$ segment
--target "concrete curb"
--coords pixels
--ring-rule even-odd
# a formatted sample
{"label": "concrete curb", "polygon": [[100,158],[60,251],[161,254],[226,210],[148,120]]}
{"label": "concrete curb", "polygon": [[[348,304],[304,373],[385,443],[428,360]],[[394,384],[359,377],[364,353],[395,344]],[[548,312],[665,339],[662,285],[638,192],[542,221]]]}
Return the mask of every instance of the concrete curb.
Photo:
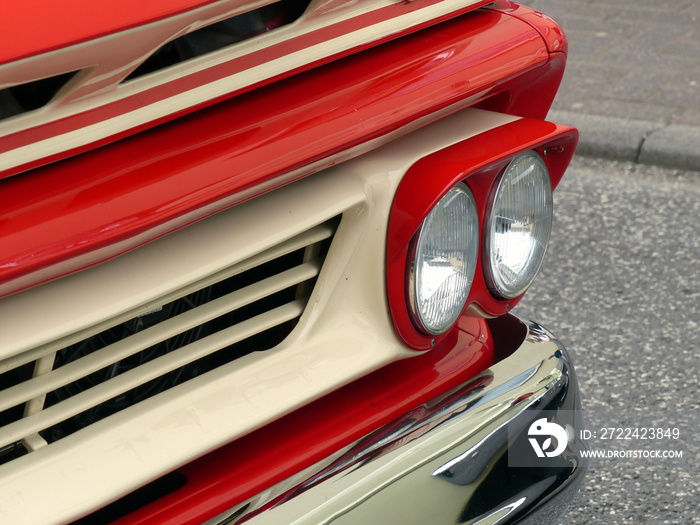
{"label": "concrete curb", "polygon": [[592,156],[650,164],[685,170],[700,171],[700,127],[676,125],[667,125],[662,123],[574,113],[554,110],[547,117],[550,121],[573,126],[580,130],[580,138],[577,153],[584,156]]}

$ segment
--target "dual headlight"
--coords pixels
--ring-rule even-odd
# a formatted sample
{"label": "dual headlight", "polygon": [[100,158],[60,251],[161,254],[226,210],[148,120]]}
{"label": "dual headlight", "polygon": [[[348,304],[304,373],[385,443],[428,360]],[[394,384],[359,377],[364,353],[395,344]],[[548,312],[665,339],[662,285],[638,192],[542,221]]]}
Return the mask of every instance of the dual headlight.
{"label": "dual headlight", "polygon": [[[409,257],[410,265],[408,291],[411,317],[418,328],[425,333],[436,335],[443,333],[451,327],[464,309],[473,282],[478,259],[478,247],[480,243],[479,220],[476,201],[466,184],[458,183],[434,207],[423,222],[415,240]],[[524,293],[536,276],[543,260],[551,231],[553,204],[550,178],[546,165],[536,152],[530,151],[515,157],[506,167],[491,194],[484,221],[485,228],[482,261],[486,283],[491,293],[499,299],[512,299]]]}
{"label": "dual headlight", "polygon": [[409,298],[413,320],[422,330],[430,334],[439,334],[445,332],[455,321],[464,307],[473,279],[476,266],[479,235],[477,207],[472,193],[464,183],[459,183],[444,196],[431,211],[422,224],[413,249],[413,268],[409,275]]}

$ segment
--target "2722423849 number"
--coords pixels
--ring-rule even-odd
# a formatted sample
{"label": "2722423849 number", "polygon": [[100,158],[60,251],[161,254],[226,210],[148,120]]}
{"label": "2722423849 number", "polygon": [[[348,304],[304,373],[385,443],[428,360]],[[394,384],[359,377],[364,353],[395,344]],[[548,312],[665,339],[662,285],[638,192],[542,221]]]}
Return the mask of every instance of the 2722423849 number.
{"label": "2722423849 number", "polygon": [[680,438],[680,432],[679,428],[643,427],[602,427],[597,433],[597,438],[605,440],[655,440],[672,439],[676,440]]}

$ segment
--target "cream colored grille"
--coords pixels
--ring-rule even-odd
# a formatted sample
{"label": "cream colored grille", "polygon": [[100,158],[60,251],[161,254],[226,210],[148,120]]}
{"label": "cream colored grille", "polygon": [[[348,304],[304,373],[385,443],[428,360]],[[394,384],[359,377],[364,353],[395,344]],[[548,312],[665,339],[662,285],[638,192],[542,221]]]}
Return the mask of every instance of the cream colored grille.
{"label": "cream colored grille", "polygon": [[46,445],[114,413],[244,355],[276,346],[290,333],[304,310],[335,228],[335,221],[329,221],[189,286],[152,301],[147,308],[125,314],[75,334],[0,362],[0,464]]}

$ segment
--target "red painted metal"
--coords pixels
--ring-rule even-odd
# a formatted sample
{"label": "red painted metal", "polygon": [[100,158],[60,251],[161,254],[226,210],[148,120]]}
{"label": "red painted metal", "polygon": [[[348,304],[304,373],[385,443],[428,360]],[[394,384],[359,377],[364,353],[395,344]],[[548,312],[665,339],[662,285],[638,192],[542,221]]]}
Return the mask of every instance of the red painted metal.
{"label": "red painted metal", "polygon": [[[437,337],[419,332],[411,322],[407,307],[406,289],[409,246],[424,219],[443,195],[462,179],[470,188],[476,201],[479,215],[479,231],[483,233],[489,200],[497,177],[516,154],[531,149],[536,150],[544,159],[550,172],[552,187],[556,187],[573,155],[578,138],[578,132],[573,128],[533,119],[522,119],[481,134],[423,158],[410,168],[401,181],[395,197],[389,223],[387,243],[387,284],[390,309],[398,334],[407,345],[418,350],[426,350],[450,332]],[[505,313],[518,303],[522,296],[511,300],[498,300],[488,291],[482,266],[483,248],[481,246],[473,284],[466,305],[473,305],[488,316],[498,316]],[[419,186],[421,191],[414,191]]]}
{"label": "red painted metal", "polygon": [[484,100],[474,105],[474,107],[529,118],[542,120],[546,117],[562,78],[567,57],[562,53],[552,53],[548,62],[515,78],[496,86]]}
{"label": "red painted metal", "polygon": [[[148,2],[141,2],[137,0],[122,0],[115,2],[108,0],[96,0],[89,2],[82,0],[64,0],[60,3],[50,0],[25,0],[21,2],[4,2],[0,24],[0,32],[3,36],[3,45],[0,49],[0,64],[48,52],[147,24],[214,3],[218,0],[152,0]],[[413,10],[421,9],[441,0],[422,0],[418,2],[397,2],[398,6],[390,6],[384,9],[396,13],[398,8]],[[476,3],[477,7],[489,2]],[[464,11],[456,9],[455,14]],[[326,10],[335,7],[330,5]],[[232,2],[230,7],[237,5]]]}
{"label": "red painted metal", "polygon": [[[6,135],[0,137],[0,154],[60,135],[76,131],[94,124],[139,110],[148,105],[170,98],[271,61],[280,59],[292,53],[325,43],[332,39],[412,12],[433,4],[439,0],[426,0],[419,2],[407,2],[371,11],[284,41],[206,69],[182,76],[169,82],[68,117]],[[92,139],[86,134],[86,144],[49,156],[43,156],[39,150],[35,160],[0,171],[0,179],[87,151],[212,105],[260,87],[340,58],[397,38],[475,9],[487,3],[483,0],[452,12],[446,16],[415,25],[407,30],[387,35],[368,44],[351,47],[324,59],[306,64],[301,68],[284,72],[274,77],[258,82],[146,123],[99,140]],[[128,64],[135,64],[142,56],[129,57],[127,49],[121,51],[124,55],[124,74],[128,73]]]}
{"label": "red painted metal", "polygon": [[117,2],[109,0],[96,0],[89,2],[82,0],[64,0],[57,2],[50,0],[26,0],[19,2],[3,2],[0,24],[0,32],[3,36],[3,44],[0,48],[0,64],[46,52],[172,16],[211,3],[217,0],[151,0],[147,2],[136,0],[121,0]]}
{"label": "red painted metal", "polygon": [[349,385],[303,408],[180,469],[187,481],[185,486],[117,521],[114,525],[196,525],[223,512],[363,437],[375,429],[394,420],[414,408],[467,381],[493,363],[493,342],[484,319],[462,318],[459,324],[460,329],[452,332],[450,338],[430,352],[392,364]]}
{"label": "red painted metal", "polygon": [[552,71],[549,56],[538,33],[513,17],[492,11],[478,11],[247,94],[103,148],[0,182],[3,204],[0,215],[0,284],[147,231],[217,200],[386,133],[469,96],[486,91],[486,96],[517,91],[518,75]]}
{"label": "red painted metal", "polygon": [[568,41],[561,27],[549,17],[542,13],[527,7],[505,0],[497,0],[489,7],[508,14],[528,23],[540,33],[545,41],[549,51],[553,53],[558,52],[567,53],[568,49]]}

